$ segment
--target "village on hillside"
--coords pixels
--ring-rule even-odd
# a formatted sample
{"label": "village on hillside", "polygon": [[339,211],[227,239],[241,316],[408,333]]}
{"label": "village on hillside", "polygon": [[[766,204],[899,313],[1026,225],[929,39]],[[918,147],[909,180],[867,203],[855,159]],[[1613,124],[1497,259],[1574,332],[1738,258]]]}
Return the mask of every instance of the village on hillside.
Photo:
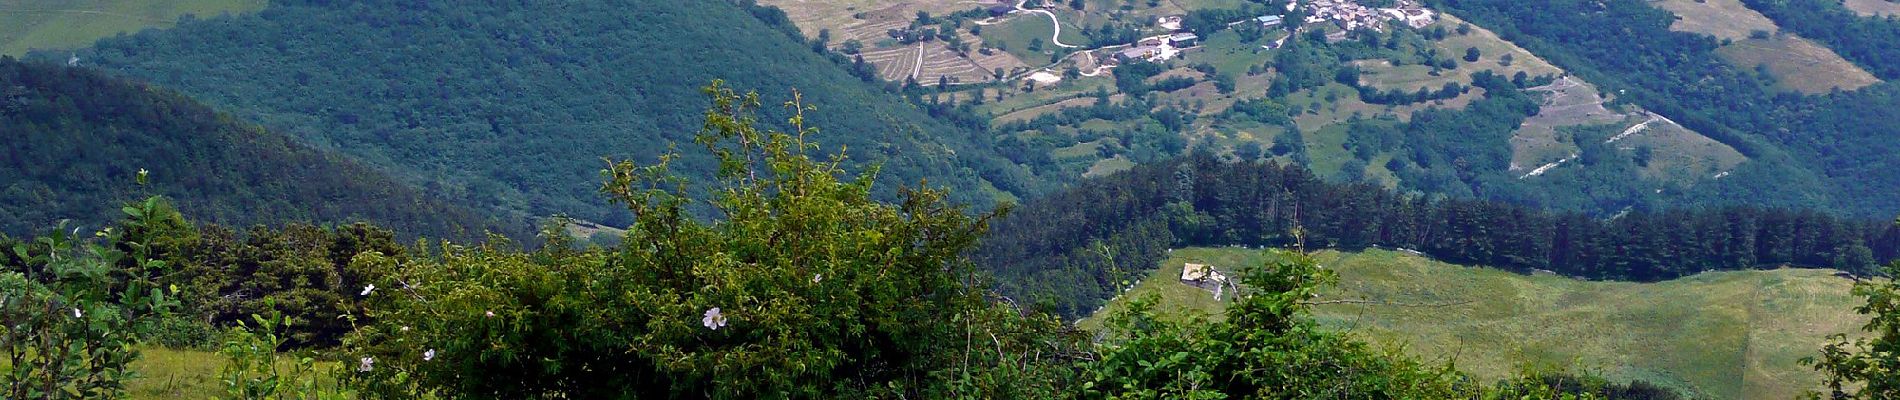
{"label": "village on hillside", "polygon": [[[1110,14],[1148,34],[1130,42],[1090,43],[1087,37],[1063,31],[1077,20],[1099,19],[1096,15],[1065,8],[1064,3],[1084,3],[1036,0],[913,1],[893,0],[870,3],[885,6],[875,9],[852,7],[833,9],[794,0],[765,0],[786,10],[808,35],[825,41],[826,47],[867,63],[881,80],[922,86],[987,84],[1012,80],[1032,80],[1047,83],[1049,74],[1039,75],[1035,72],[1052,72],[1071,58],[1083,58],[1090,76],[1122,62],[1137,61],[1160,62],[1170,60],[1198,44],[1202,38],[1183,27],[1184,10],[1148,10],[1166,13],[1139,19],[1140,11],[1121,11]],[[1351,0],[1320,0],[1306,4],[1304,25],[1330,23],[1338,27],[1332,34],[1342,39],[1347,32],[1364,28],[1382,32],[1387,22],[1422,28],[1435,22],[1437,15],[1414,0],[1401,0],[1389,8],[1369,8]],[[1254,23],[1266,27],[1282,26],[1285,16],[1268,14],[1229,24]],[[1294,12],[1299,3],[1288,2],[1285,11]],[[1054,57],[1046,59],[1032,54],[1053,52]],[[985,30],[1011,30],[1001,34],[988,34]],[[1037,25],[1020,29],[1008,25]]]}
{"label": "village on hillside", "polygon": [[[1112,173],[1192,147],[1206,147],[1226,157],[1302,162],[1322,176],[1362,179],[1391,187],[1400,179],[1396,154],[1351,154],[1347,124],[1366,119],[1404,123],[1416,112],[1433,109],[1458,111],[1488,95],[1474,86],[1474,76],[1485,71],[1532,86],[1559,85],[1530,91],[1547,98],[1548,116],[1529,118],[1510,140],[1512,176],[1528,181],[1565,169],[1580,147],[1565,131],[1572,127],[1604,125],[1614,131],[1637,132],[1615,144],[1619,148],[1667,148],[1644,176],[1678,183],[1716,178],[1745,158],[1667,120],[1645,124],[1646,111],[1634,108],[1581,107],[1574,104],[1609,104],[1609,98],[1588,86],[1556,81],[1566,72],[1489,31],[1430,8],[1420,0],[1314,0],[1243,3],[1233,9],[1184,9],[1203,2],[1119,0],[760,0],[783,9],[816,48],[848,63],[853,73],[941,114],[954,113],[971,128],[989,131],[1000,147],[1012,148],[1012,159],[1040,172],[1085,177]],[[1340,65],[1322,65],[1319,80],[1288,87],[1280,59],[1295,42],[1322,39],[1326,45],[1356,41],[1374,43]],[[1146,109],[1125,110],[1133,103]]]}

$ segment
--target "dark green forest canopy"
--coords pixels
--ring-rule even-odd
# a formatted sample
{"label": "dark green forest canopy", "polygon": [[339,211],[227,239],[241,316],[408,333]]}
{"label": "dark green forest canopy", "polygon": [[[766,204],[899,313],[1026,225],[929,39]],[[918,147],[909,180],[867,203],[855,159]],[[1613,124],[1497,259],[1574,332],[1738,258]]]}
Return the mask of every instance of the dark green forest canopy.
{"label": "dark green forest canopy", "polygon": [[[979,174],[1006,190],[1027,194],[1026,172],[993,155],[983,137],[930,118],[898,97],[874,90],[836,65],[728,1],[623,1],[601,2],[532,1],[422,4],[398,1],[327,2],[285,1],[252,15],[182,22],[177,28],[109,39],[78,54],[87,64],[180,90],[239,116],[383,168],[429,192],[518,216],[568,215],[618,225],[628,222],[624,213],[605,206],[596,193],[604,157],[651,160],[674,142],[686,146],[701,127],[702,86],[715,79],[727,79],[732,87],[760,91],[769,105],[789,100],[794,89],[816,106],[812,123],[826,128],[815,140],[829,146],[847,148],[859,168],[870,162],[883,163],[879,189],[887,194],[901,184],[915,185],[927,177],[931,185],[952,188],[966,203],[989,204]],[[708,157],[689,155],[682,170],[703,178],[712,170]],[[761,123],[780,124],[785,113],[770,106]]]}
{"label": "dark green forest canopy", "polygon": [[[173,92],[124,81],[90,70],[0,58],[0,232],[18,234],[53,227],[56,220],[71,219],[84,226],[98,226],[120,215],[118,205],[152,194],[164,194],[203,221],[240,225],[311,220],[337,222],[369,220],[406,230],[408,234],[443,238],[480,236],[484,231],[523,232],[528,224],[494,221],[411,188],[379,172],[230,117]],[[136,184],[140,170],[149,170],[149,186]]]}
{"label": "dark green forest canopy", "polygon": [[1141,166],[1120,174],[1088,180],[1069,189],[1025,204],[996,223],[973,259],[996,274],[1002,291],[1025,301],[1043,303],[1066,316],[1081,317],[1118,292],[1123,279],[1160,264],[1170,248],[1198,246],[1247,246],[1329,248],[1353,250],[1375,247],[1407,249],[1447,262],[1493,267],[1528,273],[1541,269],[1584,279],[1647,281],[1672,279],[1707,271],[1785,267],[1832,267],[1860,274],[1873,274],[1875,262],[1900,258],[1900,230],[1887,220],[1841,218],[1811,210],[1734,207],[1638,212],[1607,219],[1490,201],[1408,196],[1370,184],[1325,183],[1303,168],[1265,163],[1225,163],[1204,152],[1189,157]]}

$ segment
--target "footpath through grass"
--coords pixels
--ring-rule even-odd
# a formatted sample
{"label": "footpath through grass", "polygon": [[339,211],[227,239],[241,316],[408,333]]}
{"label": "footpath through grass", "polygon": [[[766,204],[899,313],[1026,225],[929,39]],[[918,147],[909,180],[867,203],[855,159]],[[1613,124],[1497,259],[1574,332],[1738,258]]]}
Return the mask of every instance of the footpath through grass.
{"label": "footpath through grass", "polygon": [[[1348,300],[1370,304],[1329,304],[1315,307],[1317,322],[1426,359],[1453,362],[1457,368],[1487,379],[1501,378],[1524,368],[1583,370],[1621,381],[1641,379],[1700,398],[1753,399],[1788,399],[1819,386],[1820,376],[1796,361],[1818,353],[1827,334],[1855,332],[1865,320],[1851,311],[1857,300],[1849,294],[1850,281],[1832,276],[1832,270],[1793,270],[1712,272],[1660,283],[1590,282],[1555,276],[1527,276],[1494,269],[1452,265],[1393,251],[1374,250],[1361,253],[1323,252],[1317,255],[1323,266],[1338,272],[1341,282],[1318,301]],[[1212,264],[1227,272],[1262,261],[1259,250],[1231,248],[1178,249],[1150,277],[1080,325],[1091,330],[1099,326],[1101,317],[1135,296],[1154,294],[1161,297],[1160,308],[1177,316],[1198,314],[1216,317],[1223,306],[1207,293],[1177,281],[1183,262]]]}

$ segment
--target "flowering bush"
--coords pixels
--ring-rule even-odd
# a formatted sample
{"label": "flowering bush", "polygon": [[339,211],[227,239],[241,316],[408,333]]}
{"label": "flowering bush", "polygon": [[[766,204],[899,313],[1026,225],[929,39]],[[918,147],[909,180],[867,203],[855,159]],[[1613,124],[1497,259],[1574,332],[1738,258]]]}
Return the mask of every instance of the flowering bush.
{"label": "flowering bush", "polygon": [[120,396],[132,374],[127,368],[139,355],[136,345],[141,342],[141,333],[174,308],[176,289],[159,285],[157,279],[171,270],[169,263],[151,257],[155,242],[164,240],[165,227],[176,226],[183,220],[157,197],[124,208],[128,220],[118,229],[101,230],[91,238],[80,238],[77,228],[68,232],[64,227],[30,242],[13,244],[4,260],[8,271],[0,272],[0,352],[8,368],[0,377],[0,399],[49,399],[114,398]]}
{"label": "flowering bush", "polygon": [[[1061,357],[1076,352],[1076,340],[1059,340],[1064,326],[1052,317],[1022,314],[992,301],[973,268],[959,256],[974,246],[988,216],[971,216],[932,189],[904,190],[901,204],[873,201],[870,173],[846,181],[836,158],[813,160],[801,103],[791,102],[790,133],[760,131],[753,125],[758,96],[740,95],[716,83],[708,89],[715,104],[697,141],[719,159],[719,180],[712,188],[694,189],[667,171],[674,154],[651,166],[612,163],[603,192],[637,216],[618,249],[577,250],[557,231],[540,250],[525,253],[498,239],[476,246],[443,245],[438,254],[404,264],[370,252],[357,258],[352,268],[385,272],[368,293],[369,316],[377,322],[356,332],[351,341],[365,361],[356,377],[367,395],[397,398],[425,395],[459,398],[950,398],[1048,398],[1064,381]],[[710,202],[695,202],[689,192],[709,192]],[[692,210],[708,210],[710,218],[695,217]]]}

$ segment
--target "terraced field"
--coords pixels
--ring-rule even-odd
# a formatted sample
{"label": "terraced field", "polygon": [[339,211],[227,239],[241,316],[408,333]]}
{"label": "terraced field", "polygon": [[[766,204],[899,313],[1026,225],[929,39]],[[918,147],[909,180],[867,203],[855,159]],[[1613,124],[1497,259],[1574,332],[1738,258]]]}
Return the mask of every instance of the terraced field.
{"label": "terraced field", "polygon": [[809,37],[817,37],[820,31],[830,30],[834,44],[850,39],[860,39],[868,45],[885,36],[885,30],[907,26],[919,10],[936,15],[944,15],[957,11],[1002,4],[999,1],[949,0],[759,0],[760,4],[774,6],[784,10],[789,18]]}
{"label": "terraced field", "polygon": [[973,83],[994,80],[994,71],[999,68],[1007,72],[1024,67],[1024,63],[1007,52],[995,51],[985,55],[977,50],[985,46],[981,38],[964,31],[958,31],[959,40],[970,45],[968,55],[951,50],[944,42],[931,41],[922,44],[922,61],[919,67],[919,45],[899,45],[889,36],[889,31],[907,28],[919,12],[942,15],[960,11],[1002,4],[998,1],[952,0],[855,0],[833,1],[801,0],[766,0],[761,3],[781,8],[808,37],[817,37],[822,32],[829,32],[833,49],[847,41],[856,40],[864,47],[863,56],[866,62],[875,65],[882,79],[902,82],[914,76],[920,85],[934,86],[947,76],[952,83]]}
{"label": "terraced field", "polygon": [[241,13],[262,9],[267,3],[263,0],[0,0],[0,55],[20,56],[32,49],[63,49],[84,47],[99,39],[122,33],[130,33],[149,28],[171,27],[181,16],[190,15],[207,18],[227,13]]}
{"label": "terraced field", "polygon": [[914,45],[884,49],[863,51],[859,56],[864,60],[877,68],[880,77],[886,80],[893,80],[901,82],[910,76],[915,70],[919,56],[923,50],[921,45]]}
{"label": "terraced field", "polygon": [[[1318,256],[1323,266],[1338,273],[1341,281],[1317,300],[1360,299],[1374,304],[1335,304],[1316,307],[1314,318],[1320,323],[1429,360],[1452,361],[1461,370],[1489,380],[1504,377],[1526,365],[1589,370],[1615,380],[1641,379],[1705,398],[1750,399],[1788,399],[1819,386],[1819,375],[1795,361],[1818,352],[1826,334],[1853,332],[1865,319],[1850,310],[1857,301],[1849,293],[1849,282],[1823,270],[1780,270],[1707,273],[1661,283],[1589,282],[1554,276],[1526,276],[1493,269],[1452,265],[1393,251],[1374,250],[1361,253],[1322,252]],[[1174,316],[1214,315],[1224,307],[1207,292],[1177,282],[1183,262],[1210,264],[1226,270],[1262,261],[1258,250],[1197,248],[1177,250],[1144,281],[1080,325],[1090,330],[1099,327],[1099,319],[1134,296],[1158,295],[1162,308]]]}

